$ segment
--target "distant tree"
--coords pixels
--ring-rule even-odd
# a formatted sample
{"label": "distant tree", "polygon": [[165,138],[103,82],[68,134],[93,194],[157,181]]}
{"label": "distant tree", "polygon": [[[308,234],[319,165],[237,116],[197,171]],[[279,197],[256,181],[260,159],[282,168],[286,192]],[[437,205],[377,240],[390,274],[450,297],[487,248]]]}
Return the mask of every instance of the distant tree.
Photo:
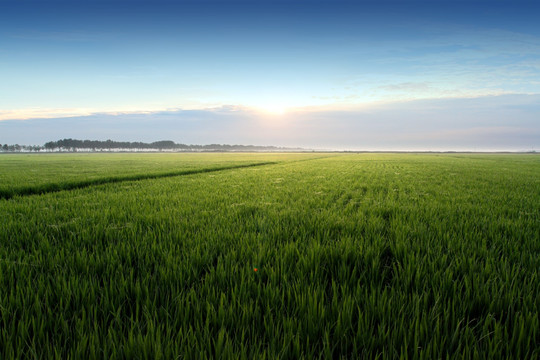
{"label": "distant tree", "polygon": [[177,146],[176,145],[173,141],[162,140],[164,141],[159,141],[151,143],[150,145],[155,148],[160,149],[173,149]]}

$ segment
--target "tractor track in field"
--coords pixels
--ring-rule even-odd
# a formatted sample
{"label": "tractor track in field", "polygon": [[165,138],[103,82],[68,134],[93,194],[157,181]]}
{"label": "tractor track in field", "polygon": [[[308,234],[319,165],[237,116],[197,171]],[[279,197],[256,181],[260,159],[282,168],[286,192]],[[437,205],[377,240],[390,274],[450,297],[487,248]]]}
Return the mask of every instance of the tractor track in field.
{"label": "tractor track in field", "polygon": [[172,177],[223,171],[230,170],[270,165],[288,164],[299,162],[310,161],[328,158],[334,156],[323,156],[312,158],[281,162],[279,161],[271,161],[256,163],[198,169],[182,170],[170,172],[147,174],[138,174],[122,176],[107,177],[62,183],[53,183],[36,186],[31,186],[14,189],[0,189],[0,200],[11,200],[18,197],[23,197],[36,195],[40,195],[57,192],[81,189],[100,185],[118,183],[132,181],[136,181]]}
{"label": "tractor track in field", "polygon": [[71,182],[46,184],[41,186],[25,187],[14,189],[0,190],[0,199],[10,200],[19,197],[23,197],[35,195],[40,195],[57,192],[71,190],[81,189],[89,187],[107,184],[153,179],[181,176],[214,172],[262,166],[280,164],[280,162],[275,162],[266,162],[209,168],[176,171],[172,172],[148,174],[138,174],[125,176],[109,177]]}

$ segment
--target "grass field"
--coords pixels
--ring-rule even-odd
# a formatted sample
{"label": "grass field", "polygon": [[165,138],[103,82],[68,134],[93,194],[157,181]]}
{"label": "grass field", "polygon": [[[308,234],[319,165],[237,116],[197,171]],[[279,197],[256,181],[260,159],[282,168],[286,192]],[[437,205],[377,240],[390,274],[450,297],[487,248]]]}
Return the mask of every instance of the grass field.
{"label": "grass field", "polygon": [[40,358],[243,359],[372,359],[503,358],[536,359],[540,357],[540,156],[529,155],[385,154],[53,154],[0,156],[0,359]]}

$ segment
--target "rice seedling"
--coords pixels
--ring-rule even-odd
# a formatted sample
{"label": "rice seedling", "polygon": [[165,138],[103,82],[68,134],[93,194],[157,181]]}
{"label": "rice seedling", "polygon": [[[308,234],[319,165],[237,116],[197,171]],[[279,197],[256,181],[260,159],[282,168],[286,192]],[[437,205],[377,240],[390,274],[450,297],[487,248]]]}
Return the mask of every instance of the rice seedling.
{"label": "rice seedling", "polygon": [[[94,169],[95,177],[136,176],[53,192],[0,200],[0,358],[149,358],[222,359],[437,358],[508,358],[537,359],[540,355],[540,281],[540,158],[531,155],[321,154],[206,154],[198,158],[167,155],[161,165],[159,156],[119,155],[112,162],[123,158],[131,164],[114,174],[105,163]],[[83,181],[77,157],[61,156],[74,167],[72,173],[49,168],[39,184]],[[18,166],[5,167],[5,159],[0,158],[4,178],[16,178]],[[43,160],[32,156],[24,161],[28,169]],[[27,184],[13,181],[1,189],[19,189]],[[99,162],[108,162],[108,155],[100,155]]]}

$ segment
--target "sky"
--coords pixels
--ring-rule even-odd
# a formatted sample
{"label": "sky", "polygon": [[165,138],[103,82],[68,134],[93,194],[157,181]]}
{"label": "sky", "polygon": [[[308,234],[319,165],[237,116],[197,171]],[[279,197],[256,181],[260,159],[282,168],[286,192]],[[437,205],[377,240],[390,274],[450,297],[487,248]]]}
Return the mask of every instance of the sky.
{"label": "sky", "polygon": [[0,143],[39,144],[64,138],[128,141],[170,140],[190,144],[222,143],[287,146],[342,150],[521,151],[540,150],[540,6],[534,2],[497,0],[364,1],[262,0],[241,1],[85,0],[56,1],[0,0]]}

